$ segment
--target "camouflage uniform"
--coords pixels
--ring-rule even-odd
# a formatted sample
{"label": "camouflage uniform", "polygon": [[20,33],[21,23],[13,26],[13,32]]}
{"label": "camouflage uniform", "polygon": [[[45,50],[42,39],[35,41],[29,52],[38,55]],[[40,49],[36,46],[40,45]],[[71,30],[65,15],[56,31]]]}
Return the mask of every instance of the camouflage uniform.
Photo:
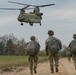
{"label": "camouflage uniform", "polygon": [[36,55],[30,55],[28,59],[30,64],[30,71],[32,75],[33,73],[33,69],[35,73],[38,71],[36,71],[38,60],[38,56]]}
{"label": "camouflage uniform", "polygon": [[71,56],[70,50],[68,54],[67,52],[68,61],[71,61],[72,54]]}
{"label": "camouflage uniform", "polygon": [[[55,63],[55,68],[56,72],[58,72],[58,68],[59,60],[59,53],[58,53],[54,55],[52,54],[50,50],[49,50],[47,45],[48,41],[48,39],[52,39],[56,37],[54,37],[49,35],[49,37],[45,42],[45,46],[46,54],[49,55],[50,66],[51,72],[52,74],[54,71],[54,65]],[[62,49],[62,44],[60,46]],[[49,31],[48,32],[49,34]],[[51,31],[50,30],[50,32],[51,32]],[[53,32],[53,34],[54,34],[54,33]]]}
{"label": "camouflage uniform", "polygon": [[70,56],[71,54],[70,59],[72,56],[73,62],[74,60],[75,70],[76,68],[76,54],[74,53],[72,53],[72,48],[74,44],[72,43],[76,42],[76,34],[74,34],[73,37],[74,39],[70,42],[69,46],[70,50]]}
{"label": "camouflage uniform", "polygon": [[[33,55],[29,55],[28,62],[29,60],[30,66],[30,73],[33,74],[33,69],[35,74],[36,72],[37,74],[36,67],[37,69],[38,57],[38,53],[40,48],[40,44],[36,41],[35,43],[38,43],[39,47],[38,49],[37,47],[38,51],[38,52]],[[35,36],[31,36],[30,39],[31,41],[35,41],[36,37],[35,39]]]}
{"label": "camouflage uniform", "polygon": [[[54,56],[50,53],[49,56],[50,63],[50,67],[51,71],[54,71],[54,64],[55,64],[55,68],[57,73],[58,69],[59,58],[58,54]],[[56,63],[54,63],[54,62],[55,62]]]}
{"label": "camouflage uniform", "polygon": [[76,55],[72,54],[72,58],[74,62],[75,68],[76,71]]}

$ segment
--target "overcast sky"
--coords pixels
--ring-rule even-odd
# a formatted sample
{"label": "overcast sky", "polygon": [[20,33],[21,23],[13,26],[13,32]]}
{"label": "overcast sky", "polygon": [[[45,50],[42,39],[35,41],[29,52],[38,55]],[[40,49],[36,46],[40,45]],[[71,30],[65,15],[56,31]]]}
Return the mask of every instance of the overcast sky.
{"label": "overcast sky", "polygon": [[[35,35],[38,39],[41,46],[41,49],[44,49],[45,43],[46,38],[48,37],[47,34],[48,30],[53,30],[55,34],[55,37],[57,37],[61,40],[63,45],[67,45],[67,47],[69,43],[72,39],[72,36],[75,32],[76,34],[76,0],[12,0],[12,1],[28,4],[35,5],[48,4],[52,3],[56,4],[53,6],[42,8],[40,9],[43,14],[44,14],[43,17],[42,22],[42,26],[41,26],[38,24],[34,24],[34,26],[30,26],[30,25],[26,23],[25,22],[23,27],[22,25],[21,27],[20,22],[17,21],[17,18],[19,14],[19,11],[15,10],[14,11],[6,10],[0,10],[0,35],[2,36],[6,34],[8,34],[8,35],[13,33],[15,37],[16,36],[19,39],[24,38],[26,42],[30,40],[29,39],[31,35]],[[23,5],[13,4],[8,2],[8,0],[0,0],[0,5],[1,9],[2,7],[19,8],[25,7]],[[26,12],[31,12],[34,10],[27,11],[26,9]]]}

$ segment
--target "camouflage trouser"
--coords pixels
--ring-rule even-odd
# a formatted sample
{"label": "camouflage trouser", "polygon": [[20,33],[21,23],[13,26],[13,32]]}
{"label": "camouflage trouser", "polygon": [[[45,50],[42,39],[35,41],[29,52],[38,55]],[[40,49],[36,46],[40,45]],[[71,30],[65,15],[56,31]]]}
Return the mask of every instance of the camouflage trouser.
{"label": "camouflage trouser", "polygon": [[50,63],[50,67],[51,71],[54,71],[54,65],[55,63],[55,68],[59,69],[58,68],[59,58],[58,54],[54,55],[54,57],[51,53],[49,56]]}
{"label": "camouflage trouser", "polygon": [[33,69],[36,69],[37,67],[38,60],[38,56],[36,55],[33,55],[29,56],[29,60],[28,58],[30,65],[30,72],[33,73]]}
{"label": "camouflage trouser", "polygon": [[72,58],[74,62],[75,70],[76,68],[76,55],[72,54]]}
{"label": "camouflage trouser", "polygon": [[68,54],[67,57],[68,57],[68,61],[72,61],[71,60],[72,55],[70,54]]}

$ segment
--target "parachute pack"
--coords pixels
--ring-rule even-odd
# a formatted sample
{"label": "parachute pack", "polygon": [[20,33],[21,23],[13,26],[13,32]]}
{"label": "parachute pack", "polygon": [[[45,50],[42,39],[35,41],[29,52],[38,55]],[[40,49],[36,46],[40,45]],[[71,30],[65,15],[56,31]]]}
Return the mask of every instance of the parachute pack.
{"label": "parachute pack", "polygon": [[38,42],[34,41],[31,41],[27,44],[26,51],[28,55],[34,55],[38,53],[40,49],[40,44],[39,46]]}
{"label": "parachute pack", "polygon": [[70,47],[72,54],[75,54],[76,56],[76,40],[73,40],[70,45]]}
{"label": "parachute pack", "polygon": [[57,54],[61,48],[62,44],[61,46],[61,41],[60,40],[56,38],[51,38],[53,39],[49,38],[48,41],[47,45],[48,43],[48,51],[52,53],[53,54]]}

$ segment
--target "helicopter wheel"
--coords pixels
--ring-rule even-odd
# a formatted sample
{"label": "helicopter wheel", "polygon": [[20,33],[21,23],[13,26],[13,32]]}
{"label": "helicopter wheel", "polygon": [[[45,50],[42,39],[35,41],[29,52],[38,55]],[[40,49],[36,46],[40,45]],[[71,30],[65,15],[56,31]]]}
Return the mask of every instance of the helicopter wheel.
{"label": "helicopter wheel", "polygon": [[23,25],[23,23],[20,24]]}
{"label": "helicopter wheel", "polygon": [[40,25],[41,27],[41,22]]}
{"label": "helicopter wheel", "polygon": [[32,26],[33,26],[33,23],[28,23]]}

